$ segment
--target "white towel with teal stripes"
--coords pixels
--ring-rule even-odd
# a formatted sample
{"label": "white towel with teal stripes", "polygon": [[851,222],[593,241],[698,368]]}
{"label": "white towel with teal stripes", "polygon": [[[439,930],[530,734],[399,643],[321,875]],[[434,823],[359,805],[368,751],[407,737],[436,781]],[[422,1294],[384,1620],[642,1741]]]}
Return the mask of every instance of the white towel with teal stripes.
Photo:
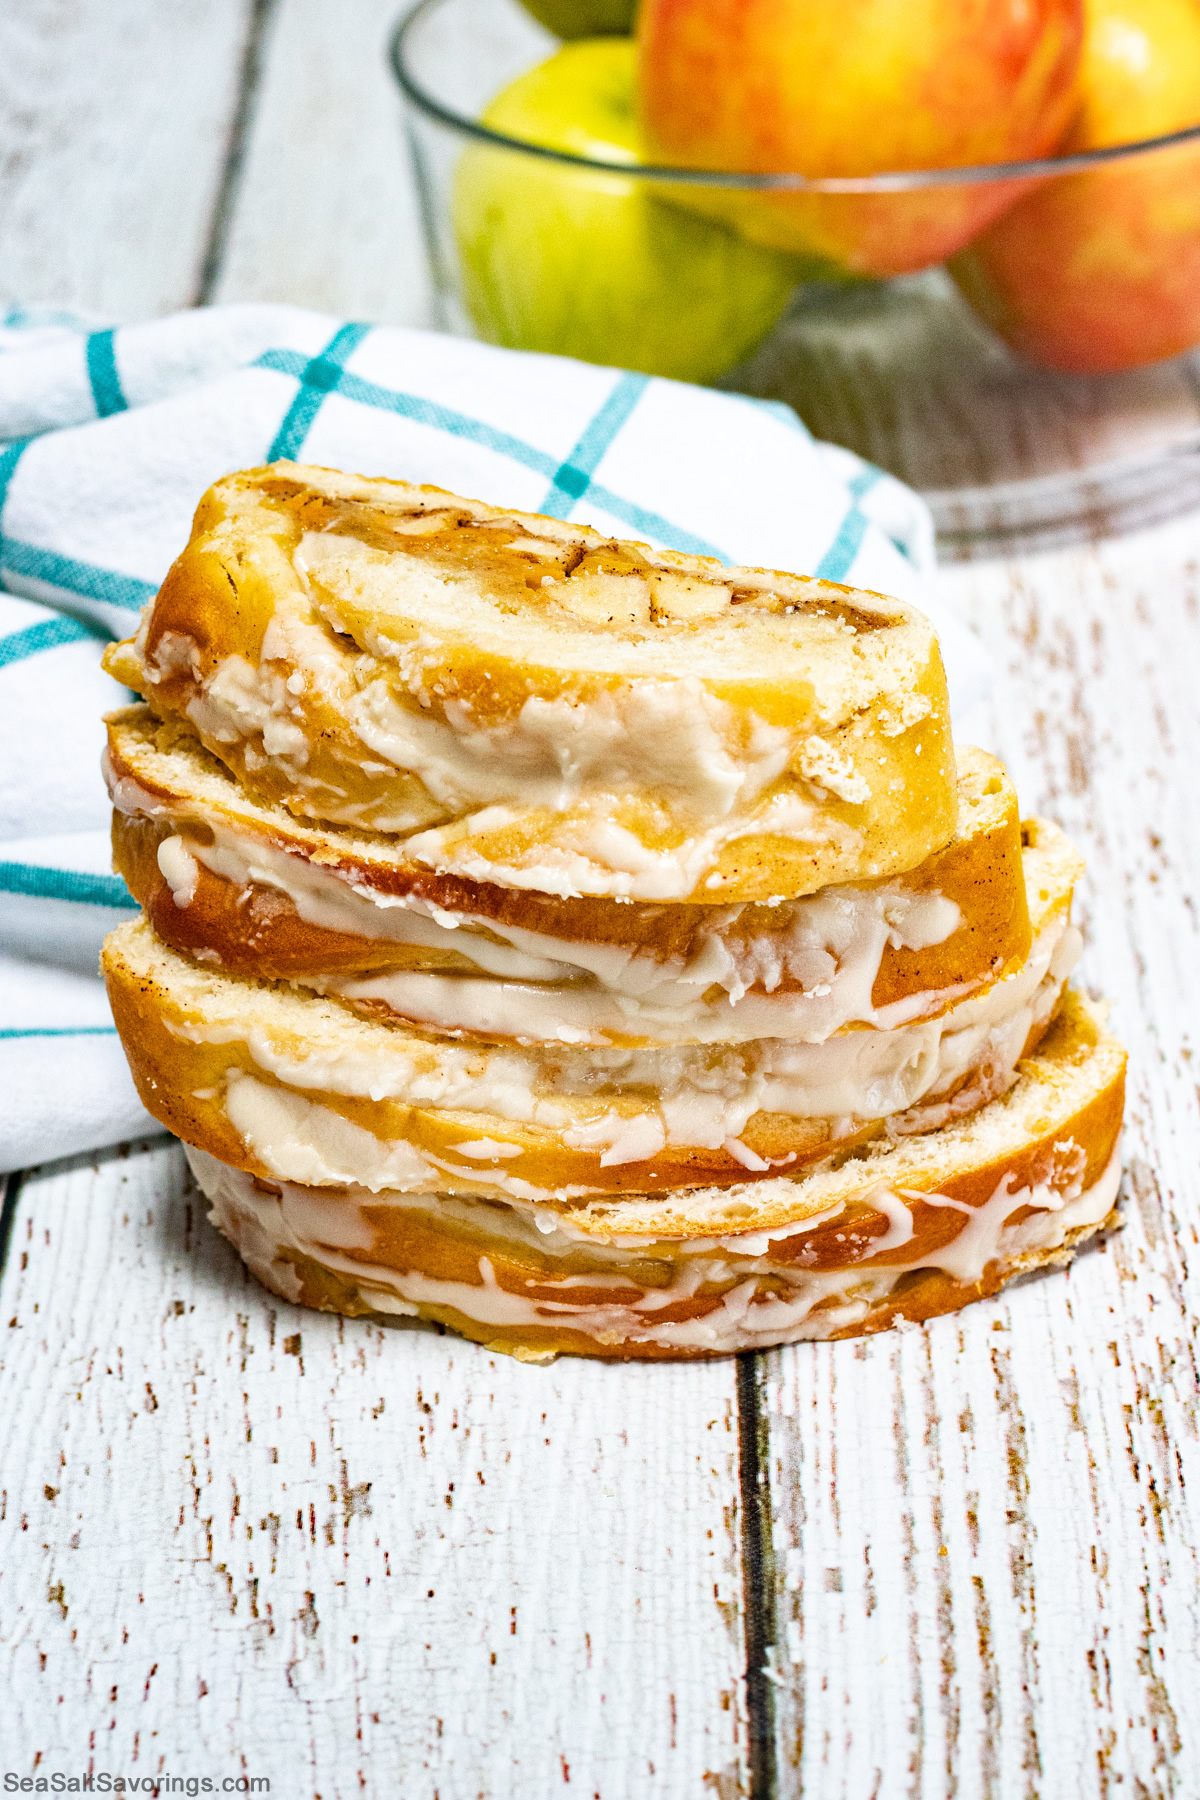
{"label": "white towel with teal stripes", "polygon": [[155,1128],[136,1099],[95,969],[101,938],[133,903],[109,866],[106,799],[98,771],[102,713],[122,698],[97,666],[102,640],[127,633],[185,540],[200,493],[222,473],[282,457],[439,485],[496,503],[585,520],[609,532],[737,561],[802,571],[916,598],[935,614],[960,709],[986,685],[982,657],[964,628],[936,613],[927,585],[934,559],[929,514],[912,491],[845,451],[814,442],[788,409],[666,381],[414,331],[350,324],[287,306],[201,310],[113,331],[37,314],[0,318],[0,1171],[109,1145]]}

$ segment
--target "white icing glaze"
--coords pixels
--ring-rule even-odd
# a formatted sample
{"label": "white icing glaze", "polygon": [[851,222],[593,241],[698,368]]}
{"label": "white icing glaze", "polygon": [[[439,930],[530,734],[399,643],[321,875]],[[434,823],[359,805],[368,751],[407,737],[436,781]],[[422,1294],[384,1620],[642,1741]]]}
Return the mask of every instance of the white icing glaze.
{"label": "white icing glaze", "polygon": [[[314,978],[306,985],[351,999],[381,1001],[400,1018],[437,1029],[549,1042],[600,1044],[610,1041],[727,1042],[786,1036],[818,1043],[851,1022],[889,1030],[933,1008],[940,996],[922,992],[882,1008],[873,1007],[871,995],[886,946],[920,949],[946,941],[962,920],[956,903],[939,894],[913,894],[891,889],[833,888],[788,904],[777,930],[740,938],[735,929],[741,908],[713,908],[713,921],[688,957],[662,957],[624,945],[565,939],[442,908],[416,897],[389,895],[214,819],[207,844],[182,829],[167,856],[181,869],[183,853],[240,889],[255,883],[286,895],[306,923],[349,935],[457,953],[475,964],[480,976],[399,972],[368,977]],[[109,769],[110,790],[120,811],[154,816],[163,810],[134,783],[116,782]],[[160,864],[180,905],[190,884],[172,879],[160,852]]]}
{"label": "white icing glaze", "polygon": [[[1055,1161],[1068,1176],[1065,1186],[1046,1183],[1014,1190],[1012,1175],[1003,1176],[986,1202],[976,1207],[941,1195],[925,1196],[932,1204],[964,1213],[964,1225],[948,1244],[928,1255],[925,1261],[964,1283],[977,1282],[997,1253],[997,1244],[1010,1216],[1020,1208],[1033,1207],[1038,1211],[1028,1223],[1033,1229],[1025,1235],[1026,1248],[1046,1247],[1052,1242],[1061,1243],[1063,1234],[1055,1225],[1048,1233],[1046,1221],[1078,1199],[1087,1159],[1083,1150],[1069,1139],[1054,1146]],[[1112,1205],[1121,1172],[1109,1165],[1110,1195],[1103,1176],[1088,1193],[1092,1206],[1103,1205],[1094,1222],[1104,1217]]]}
{"label": "white icing glaze", "polygon": [[354,1183],[374,1191],[428,1191],[438,1172],[415,1148],[403,1140],[387,1143],[328,1108],[318,1108],[298,1094],[243,1076],[228,1080],[225,1103],[228,1118],[247,1146],[270,1172],[286,1180],[318,1188]]}
{"label": "white icing glaze", "polygon": [[506,1159],[520,1154],[519,1146],[489,1138],[481,1138],[475,1140],[459,1142],[453,1147],[457,1156],[466,1157],[471,1160],[487,1160]]}
{"label": "white icing glaze", "polygon": [[864,1197],[865,1202],[883,1214],[888,1219],[888,1230],[882,1238],[872,1238],[870,1247],[872,1258],[901,1248],[914,1237],[912,1211],[905,1198],[893,1193],[886,1185],[882,1184]]}
{"label": "white icing glaze", "polygon": [[293,714],[298,710],[287,688],[285,674],[266,663],[256,667],[238,653],[223,657],[201,690],[188,699],[187,714],[200,733],[219,744],[230,745],[261,735],[264,754],[278,759],[297,776],[302,771],[308,756],[308,741],[302,725]]}
{"label": "white icing glaze", "polygon": [[[468,737],[442,721],[406,709],[382,683],[344,698],[354,731],[384,761],[359,763],[364,772],[394,771],[419,754],[412,744],[406,751],[399,725],[424,747],[420,775],[433,781],[441,752],[444,792],[451,792],[449,745],[479,769],[476,787],[494,786],[497,797],[441,826],[431,822],[442,811],[426,781],[386,811],[377,799],[354,801],[309,769],[308,723],[284,663],[253,665],[236,653],[224,659],[186,706],[187,716],[205,740],[218,746],[240,745],[248,773],[269,758],[319,819],[405,834],[407,855],[442,872],[565,896],[595,895],[648,900],[679,900],[694,892],[729,843],[761,834],[791,837],[850,857],[861,849],[861,833],[794,791],[762,794],[776,764],[786,763],[790,747],[769,737],[776,728],[755,721],[740,755],[720,753],[704,742],[699,721],[725,702],[672,695],[655,706],[650,693],[636,703],[647,716],[621,724],[623,753],[631,771],[649,757],[660,780],[677,780],[677,786],[655,788],[643,779],[620,786],[598,743],[590,748],[610,787],[560,776],[555,802],[542,804],[555,817],[552,838],[514,863],[490,858],[481,848],[480,836],[538,816],[520,772],[531,742],[560,743],[552,728],[567,723],[522,711],[523,726],[492,727]],[[668,849],[653,849],[612,815],[622,792],[669,805],[667,814],[686,828],[682,841]],[[521,735],[525,751],[503,754],[496,734]],[[699,685],[685,682],[651,684],[664,690]],[[435,730],[446,732],[445,743],[424,743]],[[635,702],[617,696],[611,706],[628,710]],[[315,687],[312,666],[305,663],[303,680]],[[535,702],[538,709],[568,706],[567,702]],[[812,783],[814,800],[824,793]]]}
{"label": "white icing glaze", "polygon": [[[265,634],[257,668],[239,653],[227,656],[200,682],[190,640],[158,642],[149,675],[158,680],[170,667],[189,668],[200,686],[187,703],[188,718],[212,745],[240,746],[249,772],[262,757],[274,763],[318,817],[410,834],[409,854],[433,866],[555,892],[676,900],[694,891],[730,842],[747,835],[781,834],[854,852],[862,846],[859,831],[826,815],[830,795],[857,806],[870,800],[870,783],[846,755],[813,734],[813,717],[778,726],[714,694],[697,676],[624,678],[596,682],[589,693],[548,698],[532,692],[514,717],[489,713],[480,703],[446,695],[426,670],[442,660],[433,636],[402,632],[403,643],[367,631],[358,657],[333,635],[347,630],[336,591],[357,587],[356,560],[373,554],[347,537],[308,532],[293,556],[299,586],[289,605],[278,605]],[[379,768],[415,777],[397,800],[352,800],[328,769],[323,777],[310,772],[311,698],[333,708]],[[550,842],[541,850],[524,847],[513,863],[489,860],[479,837],[508,819],[511,807],[525,820],[551,815]],[[623,796],[651,805],[684,839],[669,849],[652,849],[619,815]],[[407,564],[389,577],[423,585],[421,603],[437,618],[439,576]],[[833,641],[847,633],[830,621],[824,634]],[[784,794],[770,791],[787,774],[793,784]]]}
{"label": "white icing glaze", "polygon": [[[515,718],[493,723],[461,700],[444,699],[425,673],[430,652],[435,668],[442,662],[435,640],[419,635],[399,643],[369,632],[363,640],[377,659],[388,664],[393,680],[369,680],[346,705],[347,718],[368,748],[398,768],[415,772],[440,804],[455,815],[510,798],[529,806],[565,811],[586,793],[650,792],[667,796],[680,817],[702,822],[721,820],[759,795],[787,766],[796,735],[718,699],[696,678],[626,679],[599,689],[590,699],[530,697]],[[375,562],[372,553],[349,537],[309,531],[293,554],[293,565],[315,609],[339,632],[350,628],[339,610],[338,589],[355,587],[355,563]],[[401,558],[388,569],[388,580],[411,588],[405,607],[437,618],[441,577]],[[308,637],[277,646],[268,632],[264,657],[286,655],[307,673]],[[842,781],[856,780],[847,768]],[[315,592],[309,574],[321,581]]]}
{"label": "white icing glaze", "polygon": [[169,804],[152,794],[130,775],[117,776],[107,744],[102,751],[100,765],[101,773],[114,807],[127,816],[141,815],[154,819],[170,814]]}
{"label": "white icing glaze", "polygon": [[[887,944],[916,948],[945,941],[961,922],[958,906],[941,896],[852,889],[828,891],[792,906],[785,930],[731,943],[718,922],[689,960],[669,962],[612,945],[565,942],[514,927],[491,926],[531,957],[539,949],[558,977],[576,975],[576,985],[544,988],[513,971],[514,980],[497,981],[409,972],[313,981],[308,985],[352,999],[380,1001],[398,1016],[439,1030],[585,1044],[635,1040],[660,1043],[748,1041],[766,1036],[821,1042],[849,1023],[863,1023],[887,1030],[933,1008],[938,997],[925,991],[877,1008],[870,998]],[[476,955],[477,938],[463,934],[452,947],[486,965],[496,946]],[[785,975],[804,986],[776,991]]]}
{"label": "white icing glaze", "polygon": [[[414,1107],[487,1115],[494,1128],[467,1130],[466,1141],[497,1137],[496,1124],[527,1125],[557,1133],[564,1148],[596,1154],[603,1168],[644,1161],[669,1146],[726,1148],[749,1169],[765,1173],[766,1164],[739,1140],[756,1113],[829,1121],[834,1136],[847,1135],[859,1120],[892,1119],[898,1131],[924,1129],[928,1109],[953,1090],[947,1106],[960,1112],[1008,1089],[1033,1024],[1049,1015],[1062,985],[1055,966],[1065,932],[1060,920],[1043,932],[1025,968],[935,1019],[890,1031],[849,1031],[818,1045],[775,1040],[724,1049],[682,1046],[577,1052],[440,1043],[381,1033],[379,1048],[313,1037],[302,1045],[289,1037],[286,1049],[268,1025],[173,1025],[180,1038],[209,1043],[244,1042],[256,1066],[284,1087],[232,1072],[226,1106],[231,1122],[268,1168],[291,1179],[359,1181],[373,1188],[386,1187],[394,1147],[346,1121],[322,1100],[327,1095],[397,1100]],[[337,1173],[303,1176],[293,1173],[307,1158]],[[477,1178],[477,1158],[474,1167],[450,1165],[466,1179]],[[637,1111],[613,1101],[621,1095],[637,1099]]]}
{"label": "white icing glaze", "polygon": [[[752,802],[785,769],[791,749],[790,734],[755,719],[741,755],[730,753],[739,735],[737,714],[694,679],[637,682],[601,693],[594,701],[529,699],[510,723],[482,726],[463,702],[446,701],[438,717],[402,700],[384,680],[369,683],[347,707],[348,722],[370,751],[398,768],[416,773],[436,800],[454,816],[491,804],[515,803],[563,813],[591,793],[649,792],[668,796],[680,816],[698,826],[729,818],[735,807]],[[870,797],[862,778],[861,802]]]}
{"label": "white icing glaze", "polygon": [[175,906],[181,908],[190,906],[195,897],[200,872],[198,860],[191,855],[182,837],[174,836],[160,842],[157,852],[158,867],[171,890]]}
{"label": "white icing glaze", "polygon": [[[637,1344],[724,1352],[824,1336],[857,1322],[913,1268],[940,1268],[965,1285],[979,1280],[993,1264],[1012,1266],[1029,1254],[1058,1250],[1072,1232],[1100,1224],[1115,1204],[1121,1176],[1119,1148],[1091,1188],[1081,1188],[1086,1157],[1070,1139],[1053,1147],[1066,1184],[1013,1189],[1007,1175],[980,1208],[924,1192],[913,1196],[969,1215],[953,1242],[911,1264],[882,1268],[850,1259],[842,1269],[816,1271],[770,1260],[771,1233],[728,1238],[719,1246],[689,1241],[654,1246],[672,1273],[666,1285],[650,1280],[651,1264],[617,1243],[587,1245],[594,1272],[538,1276],[536,1299],[501,1288],[487,1249],[479,1251],[479,1284],[437,1279],[419,1270],[390,1270],[353,1256],[375,1242],[375,1232],[351,1195],[328,1201],[284,1186],[278,1197],[262,1192],[249,1177],[192,1148],[187,1151],[198,1181],[212,1203],[212,1217],[270,1286],[295,1284],[295,1274],[279,1253],[296,1251],[349,1278],[367,1304],[380,1310],[411,1313],[423,1304],[452,1308],[476,1323],[522,1329],[558,1325],[590,1336],[601,1345]],[[475,1230],[479,1243],[535,1242],[545,1254],[579,1252],[578,1242],[555,1243],[556,1230],[531,1238],[538,1228],[517,1214],[442,1195],[433,1202],[452,1228]],[[656,1320],[654,1315],[693,1296],[703,1287],[724,1289],[715,1307],[701,1317],[677,1321]],[[910,1230],[894,1247],[877,1237],[870,1246],[872,1258],[909,1240]],[[603,1300],[571,1299],[580,1286],[605,1294]],[[1038,1210],[1014,1227],[1007,1220],[1028,1206]],[[393,1202],[429,1208],[433,1195]],[[782,1292],[764,1292],[759,1283],[764,1275]],[[899,1196],[888,1193],[888,1218],[895,1202],[907,1213]],[[889,1226],[888,1238],[902,1229],[898,1216]]]}

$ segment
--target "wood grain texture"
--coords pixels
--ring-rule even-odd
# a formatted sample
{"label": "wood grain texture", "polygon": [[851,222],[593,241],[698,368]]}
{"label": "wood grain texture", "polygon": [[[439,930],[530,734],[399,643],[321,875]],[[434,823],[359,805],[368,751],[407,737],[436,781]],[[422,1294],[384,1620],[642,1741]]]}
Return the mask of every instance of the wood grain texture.
{"label": "wood grain texture", "polygon": [[776,1707],[781,1792],[850,1798],[1195,1795],[1200,1764],[1200,1575],[1194,1493],[1200,1486],[1196,1415],[1200,1116],[1192,1057],[1200,995],[1195,896],[1200,887],[1197,547],[1195,520],[1087,550],[957,568],[942,581],[983,633],[1003,674],[989,711],[988,746],[1008,759],[1025,807],[1061,820],[1090,857],[1080,914],[1089,942],[1083,980],[1114,1000],[1113,1021],[1131,1048],[1125,1229],[1065,1274],[1052,1273],[957,1318],[857,1345],[799,1346],[767,1358],[777,1618]]}
{"label": "wood grain texture", "polygon": [[0,297],[23,305],[52,302],[114,320],[148,317],[191,304],[203,264],[229,129],[236,107],[250,0],[38,0],[0,8]]}
{"label": "wood grain texture", "polygon": [[386,58],[388,36],[402,9],[397,0],[356,0],[354,7],[332,7],[323,0],[277,0],[263,48],[262,71],[222,266],[212,294],[216,301],[285,301],[344,316],[391,324],[426,325],[430,317],[429,286],[416,202],[408,168],[400,100]]}
{"label": "wood grain texture", "polygon": [[393,1791],[411,1799],[577,1793],[609,1799],[742,1793],[746,1747],[737,1515],[735,1365],[605,1368],[565,1361],[546,1369],[518,1364],[425,1329],[381,1328],[291,1309],[259,1289],[206,1221],[177,1147],[158,1146],[24,1182],[0,1302],[0,1684],[6,1697],[1,1768],[264,1775],[277,1795],[336,1797]]}

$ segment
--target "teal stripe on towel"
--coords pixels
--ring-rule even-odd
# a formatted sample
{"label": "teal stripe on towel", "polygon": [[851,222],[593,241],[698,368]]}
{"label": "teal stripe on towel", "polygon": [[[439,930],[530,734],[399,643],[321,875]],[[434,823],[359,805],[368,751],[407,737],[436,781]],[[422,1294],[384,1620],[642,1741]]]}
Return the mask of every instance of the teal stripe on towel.
{"label": "teal stripe on towel", "polygon": [[99,631],[90,630],[73,619],[61,617],[40,622],[0,638],[0,668],[19,662],[40,652],[76,641],[101,637]]}
{"label": "teal stripe on towel", "polygon": [[46,1028],[0,1028],[0,1040],[8,1040],[34,1038],[53,1038],[69,1036],[98,1035],[116,1035],[116,1026],[82,1026],[80,1027]]}
{"label": "teal stripe on towel", "polygon": [[0,892],[90,904],[122,909],[135,909],[137,904],[121,879],[114,875],[95,874],[12,862],[0,862]]}
{"label": "teal stripe on towel", "polygon": [[718,547],[676,525],[662,516],[626,500],[601,484],[592,482],[588,490],[589,497],[598,507],[637,531],[659,540],[665,547],[685,553],[711,557],[727,565],[732,559]]}
{"label": "teal stripe on towel", "polygon": [[884,471],[872,464],[866,464],[849,485],[849,491],[854,500],[860,500],[884,478]]}
{"label": "teal stripe on towel", "polygon": [[338,390],[344,375],[344,364],[368,335],[372,327],[365,324],[351,323],[340,328],[321,353],[305,363],[299,373],[300,389],[293,400],[267,453],[268,462],[297,457],[320,408],[328,394]]}
{"label": "teal stripe on towel", "polygon": [[[336,384],[340,398],[381,410],[390,411],[420,425],[443,432],[507,458],[553,481],[563,464],[545,452],[489,424],[419,396],[379,386],[353,374],[344,374]],[[621,521],[679,551],[715,557],[726,562],[730,559],[717,547],[646,508],[640,507],[601,485],[593,482],[587,491],[596,505]],[[307,365],[303,357],[294,352],[274,349],[266,352],[252,365],[299,378]]]}
{"label": "teal stripe on towel", "polygon": [[97,416],[103,418],[127,409],[127,402],[120,383],[115,354],[115,332],[111,329],[90,333],[86,341],[86,364]]}
{"label": "teal stripe on towel", "polygon": [[[376,409],[396,413],[413,421],[504,455],[548,478],[552,478],[558,465],[555,459],[501,430],[422,397],[388,389],[351,374],[343,374],[337,382],[337,390],[341,397]],[[305,369],[312,366],[294,351],[272,350],[263,354],[254,365],[303,379]]]}
{"label": "teal stripe on towel", "polygon": [[867,517],[856,505],[852,505],[847,513],[835,538],[814,572],[815,578],[838,582],[844,581],[858,553],[869,524]]}
{"label": "teal stripe on towel", "polygon": [[17,330],[36,330],[51,327],[64,327],[81,334],[87,332],[87,322],[79,315],[68,311],[44,307],[25,308],[18,306],[10,306],[0,316],[0,327]]}
{"label": "teal stripe on towel", "polygon": [[556,471],[552,485],[538,510],[552,517],[566,519],[575,505],[588,491],[592,477],[613,442],[633,412],[649,383],[646,375],[623,373],[562,464]]}
{"label": "teal stripe on towel", "polygon": [[28,445],[33,440],[26,438],[13,440],[0,453],[0,545],[3,545],[3,513],[12,479],[21,457]]}
{"label": "teal stripe on towel", "polygon": [[63,556],[41,548],[5,538],[0,541],[0,575],[14,575],[41,582],[64,591],[133,611],[139,611],[157,592],[156,584]]}

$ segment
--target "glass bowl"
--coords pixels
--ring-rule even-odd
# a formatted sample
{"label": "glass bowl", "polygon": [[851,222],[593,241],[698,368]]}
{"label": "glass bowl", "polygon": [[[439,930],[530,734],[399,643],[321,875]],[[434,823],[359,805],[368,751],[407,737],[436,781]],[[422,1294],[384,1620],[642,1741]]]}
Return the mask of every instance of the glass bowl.
{"label": "glass bowl", "polygon": [[834,240],[846,219],[861,238],[897,219],[932,255],[957,232],[960,240],[1036,190],[1050,195],[1084,172],[1137,167],[1200,183],[1200,127],[1144,142],[1034,161],[832,178],[706,171],[566,154],[484,126],[479,117],[497,94],[560,47],[514,0],[420,0],[395,30],[390,59],[402,93],[440,328],[500,343],[701,381],[790,404],[816,435],[845,445],[916,486],[931,505],[943,552],[961,555],[1056,544],[1144,525],[1200,504],[1200,352],[1117,373],[1072,373],[1043,367],[1015,353],[982,322],[941,267],[884,280],[848,280],[817,253],[789,255],[750,240],[774,208],[804,221],[806,242]]}

